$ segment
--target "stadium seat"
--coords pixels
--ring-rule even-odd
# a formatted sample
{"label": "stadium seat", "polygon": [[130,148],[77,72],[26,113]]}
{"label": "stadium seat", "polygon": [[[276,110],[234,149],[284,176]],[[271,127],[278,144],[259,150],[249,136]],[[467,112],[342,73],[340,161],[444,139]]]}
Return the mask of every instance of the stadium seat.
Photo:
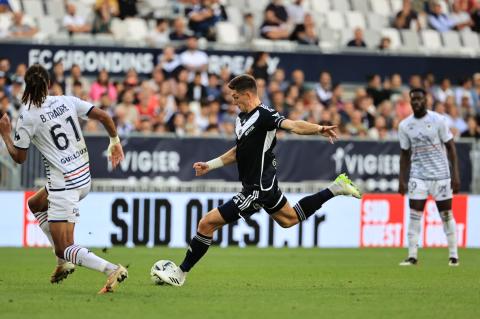
{"label": "stadium seat", "polygon": [[247,8],[252,12],[263,12],[269,3],[271,1],[267,0],[246,0]]}
{"label": "stadium seat", "polygon": [[361,12],[355,11],[348,11],[350,12],[345,12],[345,17],[347,24],[348,27],[352,29],[359,27],[363,29],[367,28],[366,27],[366,24],[364,16]]}
{"label": "stadium seat", "polygon": [[116,18],[112,20],[111,27],[111,31],[115,39],[120,40],[126,37],[126,35],[128,32],[128,28],[126,24],[126,23],[120,19]]}
{"label": "stadium seat", "polygon": [[385,28],[381,30],[381,35],[389,37],[391,41],[391,49],[395,49],[399,48],[402,44],[401,37],[400,39],[400,34],[398,30],[394,28]]}
{"label": "stadium seat", "polygon": [[124,24],[125,24],[128,31],[124,36],[134,40],[143,40],[147,37],[148,31],[147,24],[145,20],[140,18],[128,18],[124,20]]}
{"label": "stadium seat", "polygon": [[326,16],[326,24],[328,28],[337,30],[341,30],[345,28],[346,26],[344,17],[342,13],[337,11],[330,11]]}
{"label": "stadium seat", "polygon": [[422,40],[423,46],[425,48],[431,50],[437,50],[441,48],[442,46],[441,38],[439,33],[435,30],[421,30],[420,32]]}
{"label": "stadium seat", "polygon": [[88,21],[92,21],[93,20],[94,10],[93,12],[93,7],[90,6],[85,4],[83,1],[76,0],[74,1],[68,1],[75,5],[77,10],[77,14],[83,17]]}
{"label": "stadium seat", "polygon": [[345,12],[350,11],[350,5],[348,1],[349,0],[335,0],[333,1],[332,2],[332,10],[335,11]]}
{"label": "stadium seat", "polygon": [[391,0],[391,6],[393,15],[395,15],[400,11],[402,10],[403,4],[403,0]]}
{"label": "stadium seat", "polygon": [[443,44],[443,45],[448,51],[452,51],[453,52],[458,51],[462,47],[459,33],[456,31],[449,31],[441,33],[441,36]]}
{"label": "stadium seat", "polygon": [[361,13],[367,14],[370,10],[369,6],[367,1],[363,0],[351,0],[352,8],[353,10],[363,12]]}
{"label": "stadium seat", "polygon": [[217,38],[217,42],[227,44],[236,44],[240,42],[240,38],[239,31],[238,27],[233,23],[229,22],[218,22],[216,25]]}
{"label": "stadium seat", "polygon": [[296,48],[298,44],[296,42],[287,40],[276,40],[278,41],[274,41],[274,50],[279,51],[294,51]]}
{"label": "stadium seat", "polygon": [[233,6],[243,10],[247,10],[247,7],[246,0],[228,0],[227,3],[228,6],[225,7],[229,7]]}
{"label": "stadium seat", "polygon": [[63,0],[50,0],[46,2],[46,7],[48,15],[52,16],[57,19],[63,19],[66,13],[64,2]]}
{"label": "stadium seat", "polygon": [[382,36],[379,30],[369,29],[365,29],[364,32],[364,38],[368,48],[377,49],[377,48],[380,43],[381,38]]}
{"label": "stadium seat", "polygon": [[459,33],[463,44],[463,47],[471,48],[475,50],[480,50],[480,41],[477,33],[470,31],[463,31]]}
{"label": "stadium seat", "polygon": [[29,16],[37,18],[44,17],[45,15],[43,6],[43,2],[38,0],[23,0],[23,6],[25,14],[29,15]]}
{"label": "stadium seat", "polygon": [[70,37],[68,33],[66,32],[58,32],[60,33],[51,34],[49,37],[50,41],[56,44],[65,44],[70,42]]}
{"label": "stadium seat", "polygon": [[418,51],[420,48],[420,39],[417,32],[413,30],[407,30],[409,29],[405,30],[401,30],[401,34],[403,42],[403,46],[405,50],[412,51]]}
{"label": "stadium seat", "polygon": [[114,46],[116,43],[114,36],[110,34],[101,33],[99,34],[95,34],[94,36],[94,40],[98,45],[107,46]]}
{"label": "stadium seat", "polygon": [[314,12],[318,12],[323,13],[329,12],[331,9],[329,0],[310,0],[311,2],[311,6]]}
{"label": "stadium seat", "polygon": [[60,26],[55,17],[51,16],[45,16],[41,18],[37,18],[37,26],[39,27],[40,31],[48,35],[54,34],[60,31]]}
{"label": "stadium seat", "polygon": [[318,32],[320,40],[319,43],[319,47],[323,49],[329,49],[334,48],[338,46],[339,39],[339,35],[337,30],[330,29],[326,28],[319,28]]}
{"label": "stadium seat", "polygon": [[274,41],[266,39],[261,38],[257,38],[252,40],[252,45],[254,49],[265,51],[272,51],[274,47]]}
{"label": "stadium seat", "polygon": [[231,6],[225,7],[228,18],[228,21],[232,22],[234,24],[238,27],[240,27],[243,23],[244,20],[242,12],[238,7],[229,5]]}
{"label": "stadium seat", "polygon": [[85,44],[93,44],[94,42],[94,38],[92,34],[88,33],[76,33],[71,36],[71,39],[74,44],[84,45]]}
{"label": "stadium seat", "polygon": [[390,5],[391,4],[387,1],[371,0],[370,1],[370,8],[371,6],[373,12],[384,16],[390,16],[392,15],[392,11]]}
{"label": "stadium seat", "polygon": [[164,8],[169,6],[169,1],[167,0],[145,0],[145,1],[153,10],[160,9],[164,9]]}
{"label": "stadium seat", "polygon": [[389,27],[389,21],[388,17],[374,13],[369,12],[366,15],[367,24],[370,29],[379,30]]}

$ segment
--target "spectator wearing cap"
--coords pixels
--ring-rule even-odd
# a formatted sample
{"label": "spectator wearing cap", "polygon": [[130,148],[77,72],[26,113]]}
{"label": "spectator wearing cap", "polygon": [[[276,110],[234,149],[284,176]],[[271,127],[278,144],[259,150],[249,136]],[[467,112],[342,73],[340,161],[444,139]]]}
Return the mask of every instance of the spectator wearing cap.
{"label": "spectator wearing cap", "polygon": [[10,37],[17,38],[32,38],[38,33],[38,29],[37,28],[26,23],[24,23],[24,14],[21,12],[15,12],[13,15],[13,23],[8,30],[9,32]]}
{"label": "spectator wearing cap", "polygon": [[363,31],[361,28],[357,27],[354,31],[354,38],[347,43],[348,48],[349,47],[366,48],[367,45],[366,44],[364,40]]}
{"label": "spectator wearing cap", "polygon": [[202,85],[208,85],[208,76],[206,72],[208,67],[208,56],[205,52],[198,49],[198,40],[194,36],[190,36],[187,41],[187,48],[180,56],[180,61],[183,67],[189,71],[189,81],[192,81],[194,77],[196,72],[200,72],[202,75]]}
{"label": "spectator wearing cap", "polygon": [[90,32],[91,26],[87,23],[85,18],[77,13],[77,9],[74,3],[67,3],[66,8],[66,14],[63,19],[63,26],[67,29],[70,34],[79,33],[83,33]]}

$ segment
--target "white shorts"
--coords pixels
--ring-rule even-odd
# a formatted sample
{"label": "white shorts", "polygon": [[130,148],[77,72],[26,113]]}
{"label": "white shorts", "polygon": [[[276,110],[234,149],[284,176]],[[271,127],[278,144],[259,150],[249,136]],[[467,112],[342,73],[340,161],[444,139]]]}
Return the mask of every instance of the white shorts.
{"label": "white shorts", "polygon": [[409,199],[416,200],[424,200],[428,198],[428,195],[431,195],[435,201],[441,201],[451,199],[453,194],[451,186],[451,179],[435,180],[425,180],[414,178],[410,178],[408,185],[408,191]]}
{"label": "white shorts", "polygon": [[62,222],[77,223],[80,215],[79,209],[78,205],[81,200],[87,196],[90,190],[90,183],[84,187],[79,188],[70,190],[58,191],[50,191],[48,194],[48,209],[47,213],[49,222]]}

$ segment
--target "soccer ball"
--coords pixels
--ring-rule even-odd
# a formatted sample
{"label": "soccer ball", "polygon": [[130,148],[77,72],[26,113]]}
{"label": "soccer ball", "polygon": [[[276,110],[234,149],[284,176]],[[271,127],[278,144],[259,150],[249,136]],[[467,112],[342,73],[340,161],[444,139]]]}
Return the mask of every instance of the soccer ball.
{"label": "soccer ball", "polygon": [[168,268],[176,268],[176,267],[175,263],[169,260],[159,260],[152,266],[151,270],[150,275],[152,282],[156,284],[157,285],[164,285],[165,283],[157,274],[158,271],[163,271],[167,269]]}

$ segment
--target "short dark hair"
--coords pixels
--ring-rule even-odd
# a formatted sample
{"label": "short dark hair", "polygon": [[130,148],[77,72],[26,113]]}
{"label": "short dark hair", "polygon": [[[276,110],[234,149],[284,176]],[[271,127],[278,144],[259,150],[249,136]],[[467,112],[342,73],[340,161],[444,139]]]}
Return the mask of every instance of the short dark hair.
{"label": "short dark hair", "polygon": [[409,95],[411,98],[412,94],[417,93],[421,93],[425,96],[427,95],[426,91],[422,88],[414,88],[410,90]]}
{"label": "short dark hair", "polygon": [[250,91],[254,93],[257,93],[257,86],[255,78],[253,76],[246,74],[241,74],[243,75],[239,75],[234,78],[228,83],[228,87],[232,90],[234,90],[240,92],[246,91]]}

